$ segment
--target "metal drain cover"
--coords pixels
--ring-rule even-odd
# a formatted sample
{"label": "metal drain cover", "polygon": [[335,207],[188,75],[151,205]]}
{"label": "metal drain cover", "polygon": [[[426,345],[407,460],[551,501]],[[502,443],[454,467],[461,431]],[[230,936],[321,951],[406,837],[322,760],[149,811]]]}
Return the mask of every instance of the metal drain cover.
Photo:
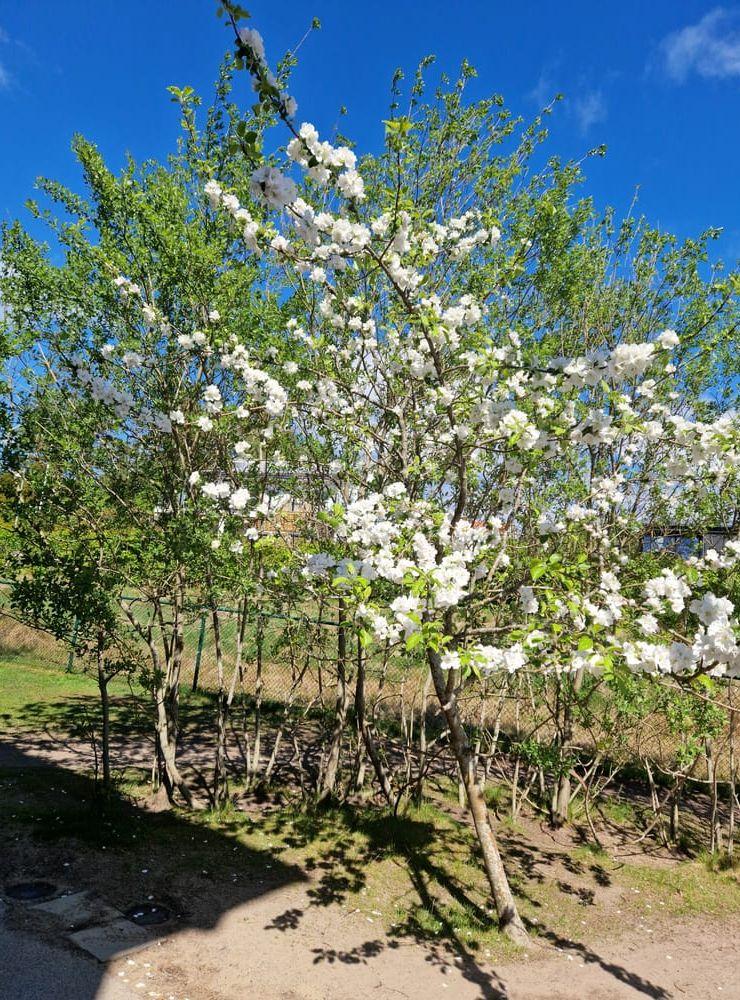
{"label": "metal drain cover", "polygon": [[125,911],[125,917],[136,924],[142,926],[149,926],[163,924],[171,919],[170,911],[164,906],[160,904],[154,904],[148,903],[132,907]]}
{"label": "metal drain cover", "polygon": [[38,880],[40,881],[20,882],[5,886],[5,893],[9,898],[22,901],[39,901],[48,899],[56,893],[58,887],[54,884],[49,882]]}

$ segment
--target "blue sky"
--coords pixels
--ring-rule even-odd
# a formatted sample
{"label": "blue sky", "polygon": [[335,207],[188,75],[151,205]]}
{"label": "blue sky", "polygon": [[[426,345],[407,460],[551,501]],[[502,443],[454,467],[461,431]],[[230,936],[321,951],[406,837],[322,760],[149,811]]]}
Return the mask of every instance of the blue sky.
{"label": "blue sky", "polygon": [[[330,130],[343,103],[349,110],[342,129],[356,138],[360,149],[378,147],[387,110],[389,79],[398,65],[411,72],[422,55],[436,53],[439,67],[453,72],[465,56],[479,69],[475,95],[502,92],[514,113],[529,116],[558,90],[566,95],[552,122],[551,151],[574,157],[603,142],[608,145],[608,158],[588,163],[589,189],[600,203],[625,211],[638,184],[640,209],[653,221],[685,237],[711,225],[726,227],[720,251],[732,261],[740,257],[740,2],[719,6],[694,0],[622,0],[618,3],[595,3],[591,0],[520,0],[516,3],[493,0],[374,3],[244,0],[266,42],[268,58],[275,58],[298,41],[315,14],[324,26],[305,43],[292,89],[299,103],[299,118]],[[229,35],[215,15],[215,0],[64,0],[0,0],[0,218],[20,216],[38,174],[80,186],[68,144],[77,130],[98,144],[112,166],[121,166],[126,150],[138,158],[164,156],[176,140],[177,114],[164,89],[170,84],[191,84],[207,98]],[[249,100],[246,78],[237,83],[245,102]]]}

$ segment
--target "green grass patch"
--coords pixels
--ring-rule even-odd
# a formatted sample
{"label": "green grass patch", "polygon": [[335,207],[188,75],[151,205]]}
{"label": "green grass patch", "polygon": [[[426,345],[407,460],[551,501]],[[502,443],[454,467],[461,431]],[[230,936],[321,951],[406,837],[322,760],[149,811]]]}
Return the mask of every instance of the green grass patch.
{"label": "green grass patch", "polygon": [[700,860],[691,860],[664,867],[654,867],[626,865],[622,876],[634,906],[642,907],[648,902],[654,909],[656,904],[668,914],[675,916],[687,916],[700,915],[719,916],[740,911],[740,883],[737,872],[730,870],[715,870]]}
{"label": "green grass patch", "polygon": [[[10,658],[6,655],[0,661],[0,711],[6,717],[22,713],[24,706],[39,702],[56,702],[75,697],[85,697],[98,698],[98,685],[94,678],[80,671],[64,671],[55,666],[40,666],[37,657],[22,655]],[[125,680],[113,680],[110,685],[111,695],[129,693],[129,687]]]}

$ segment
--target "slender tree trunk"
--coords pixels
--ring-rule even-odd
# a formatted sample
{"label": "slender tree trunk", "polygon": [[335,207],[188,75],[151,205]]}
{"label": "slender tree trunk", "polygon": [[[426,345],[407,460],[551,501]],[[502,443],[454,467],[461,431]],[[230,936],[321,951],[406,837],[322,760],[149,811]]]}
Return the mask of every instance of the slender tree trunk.
{"label": "slender tree trunk", "polygon": [[[671,797],[670,822],[670,838],[673,843],[678,843],[680,824],[680,809],[681,787],[678,779],[676,779],[673,793]],[[661,835],[664,839],[664,835],[661,821]]]}
{"label": "slender tree trunk", "polygon": [[[133,627],[146,643],[151,656],[153,677],[151,692],[154,703],[158,770],[168,799],[172,803],[175,799],[175,793],[179,792],[188,806],[192,805],[192,794],[176,763],[179,713],[179,686],[184,646],[181,614],[183,586],[172,604],[174,619],[170,626],[165,622],[161,599],[155,598],[152,618],[145,626],[139,622],[125,601],[121,601],[121,609]],[[163,658],[154,633],[155,627],[159,628]]]}
{"label": "slender tree trunk", "polygon": [[[552,813],[554,826],[559,827],[564,825],[568,822],[571,797],[571,780],[569,763],[564,766],[562,761],[554,794]],[[566,682],[565,697],[563,705],[563,718],[560,739],[561,755],[567,756],[573,737],[573,702],[582,687],[584,671],[579,669],[574,676],[571,690]]]}
{"label": "slender tree trunk", "polygon": [[419,727],[419,751],[418,774],[414,794],[414,801],[420,806],[424,796],[424,785],[428,752],[427,727],[427,717],[428,699],[432,681],[431,674],[427,672],[422,691]]}
{"label": "slender tree trunk", "polygon": [[214,767],[213,791],[215,804],[222,807],[228,798],[228,777],[226,765],[228,725],[238,680],[242,675],[242,662],[247,603],[245,599],[238,602],[237,613],[235,655],[232,674],[228,688],[226,687],[223,663],[223,651],[220,620],[218,608],[215,604],[212,611],[218,678],[218,702],[216,755]]}
{"label": "slender tree trunk", "polygon": [[157,715],[156,732],[163,765],[163,777],[169,800],[174,801],[176,791],[181,794],[187,805],[192,805],[193,799],[189,786],[180,771],[176,761],[177,745],[177,723],[171,713],[171,707],[168,703],[168,693],[164,685],[159,685],[155,692],[157,707]]}
{"label": "slender tree trunk", "polygon": [[179,731],[179,688],[184,648],[184,640],[179,599],[174,606],[173,634],[165,674],[165,680],[160,701],[160,712],[163,713],[164,723],[159,730],[162,743],[162,750],[165,766],[172,788],[181,794],[188,806],[193,804],[192,793],[176,762]]}
{"label": "slender tree trunk", "polygon": [[[251,787],[257,782],[262,766],[261,756],[262,752],[262,705],[264,681],[263,675],[264,633],[264,620],[259,603],[257,601],[255,620],[255,666],[254,719],[252,752],[248,777],[248,782]],[[259,574],[260,582],[262,579],[262,567],[260,567]]]}
{"label": "slender tree trunk", "polygon": [[476,778],[471,747],[460,714],[455,692],[447,682],[439,653],[429,650],[427,656],[436,693],[446,721],[451,745],[462,777],[475,830],[483,857],[483,862],[497,912],[500,930],[519,944],[526,944],[529,940],[526,930],[517,910],[493,831],[484,797]]}
{"label": "slender tree trunk", "polygon": [[710,841],[709,848],[711,854],[722,849],[722,837],[721,824],[719,818],[719,793],[717,777],[717,760],[714,750],[714,744],[712,738],[707,738],[705,742],[705,749],[707,765],[707,774],[711,792]]}
{"label": "slender tree trunk", "polygon": [[213,792],[215,804],[221,806],[226,802],[228,795],[228,776],[226,767],[228,724],[235,694],[237,681],[241,678],[244,635],[246,622],[246,600],[238,602],[237,613],[235,655],[231,679],[227,688],[225,680],[220,617],[217,605],[213,605],[212,612],[218,681],[217,739],[214,769]]}
{"label": "slender tree trunk", "polygon": [[211,610],[217,671],[217,718],[216,751],[214,766],[213,787],[213,801],[216,806],[224,804],[227,794],[227,784],[225,772],[226,740],[226,724],[227,704],[224,677],[223,654],[221,638],[221,625],[217,602],[213,600]]}
{"label": "slender tree trunk", "polygon": [[[646,755],[644,759],[644,765],[649,787],[651,800],[651,807],[654,818],[654,824],[657,825],[660,839],[664,846],[668,846],[668,840],[665,833],[664,824],[660,801],[649,760]],[[673,816],[671,813],[671,838],[673,835]],[[673,801],[675,801],[675,795]]]}
{"label": "slender tree trunk", "polygon": [[347,718],[349,703],[349,688],[347,680],[347,635],[344,620],[344,601],[339,601],[337,636],[337,690],[335,708],[335,717],[324,767],[318,791],[320,800],[326,798],[334,793],[338,776],[342,745]]}
{"label": "slender tree trunk", "polygon": [[103,786],[106,793],[110,792],[111,784],[110,751],[110,706],[108,686],[108,677],[105,672],[102,644],[99,642],[97,653],[97,679],[100,696],[102,723],[101,743],[102,747]]}
{"label": "slender tree trunk", "polygon": [[732,680],[728,686],[728,698],[730,705],[729,740],[729,809],[727,833],[727,855],[732,860],[734,849],[735,812],[736,804],[736,769],[735,746],[736,712],[733,706],[733,696]]}
{"label": "slender tree trunk", "polygon": [[168,796],[173,799],[175,791],[179,792],[189,807],[193,804],[192,793],[176,762],[179,733],[180,681],[184,650],[184,639],[182,621],[182,612],[184,588],[181,581],[179,591],[175,594],[172,606],[173,620],[168,639],[168,627],[165,621],[161,602],[156,601],[156,610],[159,620],[165,654],[165,668],[158,698],[158,730],[163,759],[168,780]]}
{"label": "slender tree trunk", "polygon": [[359,635],[357,639],[357,667],[354,710],[355,720],[356,751],[352,777],[349,786],[354,793],[360,793],[364,785],[366,766],[366,753],[363,730],[364,722],[364,662],[363,651]]}
{"label": "slender tree trunk", "polygon": [[512,780],[511,805],[511,816],[513,821],[517,818],[519,810],[518,794],[519,782],[519,776],[521,765],[521,758],[518,753],[515,760],[513,779]]}
{"label": "slender tree trunk", "polygon": [[394,797],[392,786],[379,752],[370,726],[367,721],[366,714],[365,689],[365,663],[361,648],[358,648],[357,675],[355,690],[355,715],[360,733],[377,778],[382,793],[388,804],[392,806]]}

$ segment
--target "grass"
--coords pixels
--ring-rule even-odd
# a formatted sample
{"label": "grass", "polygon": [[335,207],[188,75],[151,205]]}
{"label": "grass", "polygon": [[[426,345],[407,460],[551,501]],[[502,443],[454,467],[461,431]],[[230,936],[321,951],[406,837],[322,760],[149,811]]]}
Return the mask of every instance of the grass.
{"label": "grass", "polygon": [[[78,670],[68,671],[59,669],[56,665],[42,666],[33,654],[20,654],[11,658],[5,652],[0,659],[0,718],[8,725],[22,726],[29,723],[29,706],[44,705],[45,713],[51,720],[57,713],[61,725],[72,701],[78,699],[84,699],[91,710],[96,707],[99,696],[97,681],[93,677]],[[111,697],[123,697],[130,694],[130,687],[125,679],[114,679],[110,684]]]}
{"label": "grass", "polygon": [[[95,733],[99,739],[102,719],[98,686],[95,678],[77,669],[68,671],[21,658],[0,657],[0,723],[9,728],[37,732],[48,732],[61,737]],[[111,729],[114,737],[150,737],[153,724],[153,707],[149,693],[134,681],[130,682],[123,676],[109,682]],[[213,733],[217,712],[216,692],[207,690],[193,692],[190,685],[180,686],[180,724],[183,732]],[[275,724],[283,717],[283,703],[265,699],[262,704],[262,718],[266,725]],[[319,705],[308,713],[308,718],[317,718],[324,711]]]}
{"label": "grass", "polygon": [[642,896],[642,905],[661,906],[667,915],[680,917],[701,915],[718,916],[740,911],[740,884],[736,870],[715,870],[703,860],[681,862],[669,867],[624,866],[624,881],[633,897],[633,906],[640,906],[636,897]]}
{"label": "grass", "polygon": [[[12,717],[30,703],[41,701],[52,704],[81,696],[98,697],[97,681],[89,675],[76,671],[69,672],[53,667],[39,666],[37,659],[24,656],[10,658],[5,655],[0,661],[0,708],[4,715]],[[114,680],[111,684],[111,693],[122,694],[129,692],[125,681]]]}

